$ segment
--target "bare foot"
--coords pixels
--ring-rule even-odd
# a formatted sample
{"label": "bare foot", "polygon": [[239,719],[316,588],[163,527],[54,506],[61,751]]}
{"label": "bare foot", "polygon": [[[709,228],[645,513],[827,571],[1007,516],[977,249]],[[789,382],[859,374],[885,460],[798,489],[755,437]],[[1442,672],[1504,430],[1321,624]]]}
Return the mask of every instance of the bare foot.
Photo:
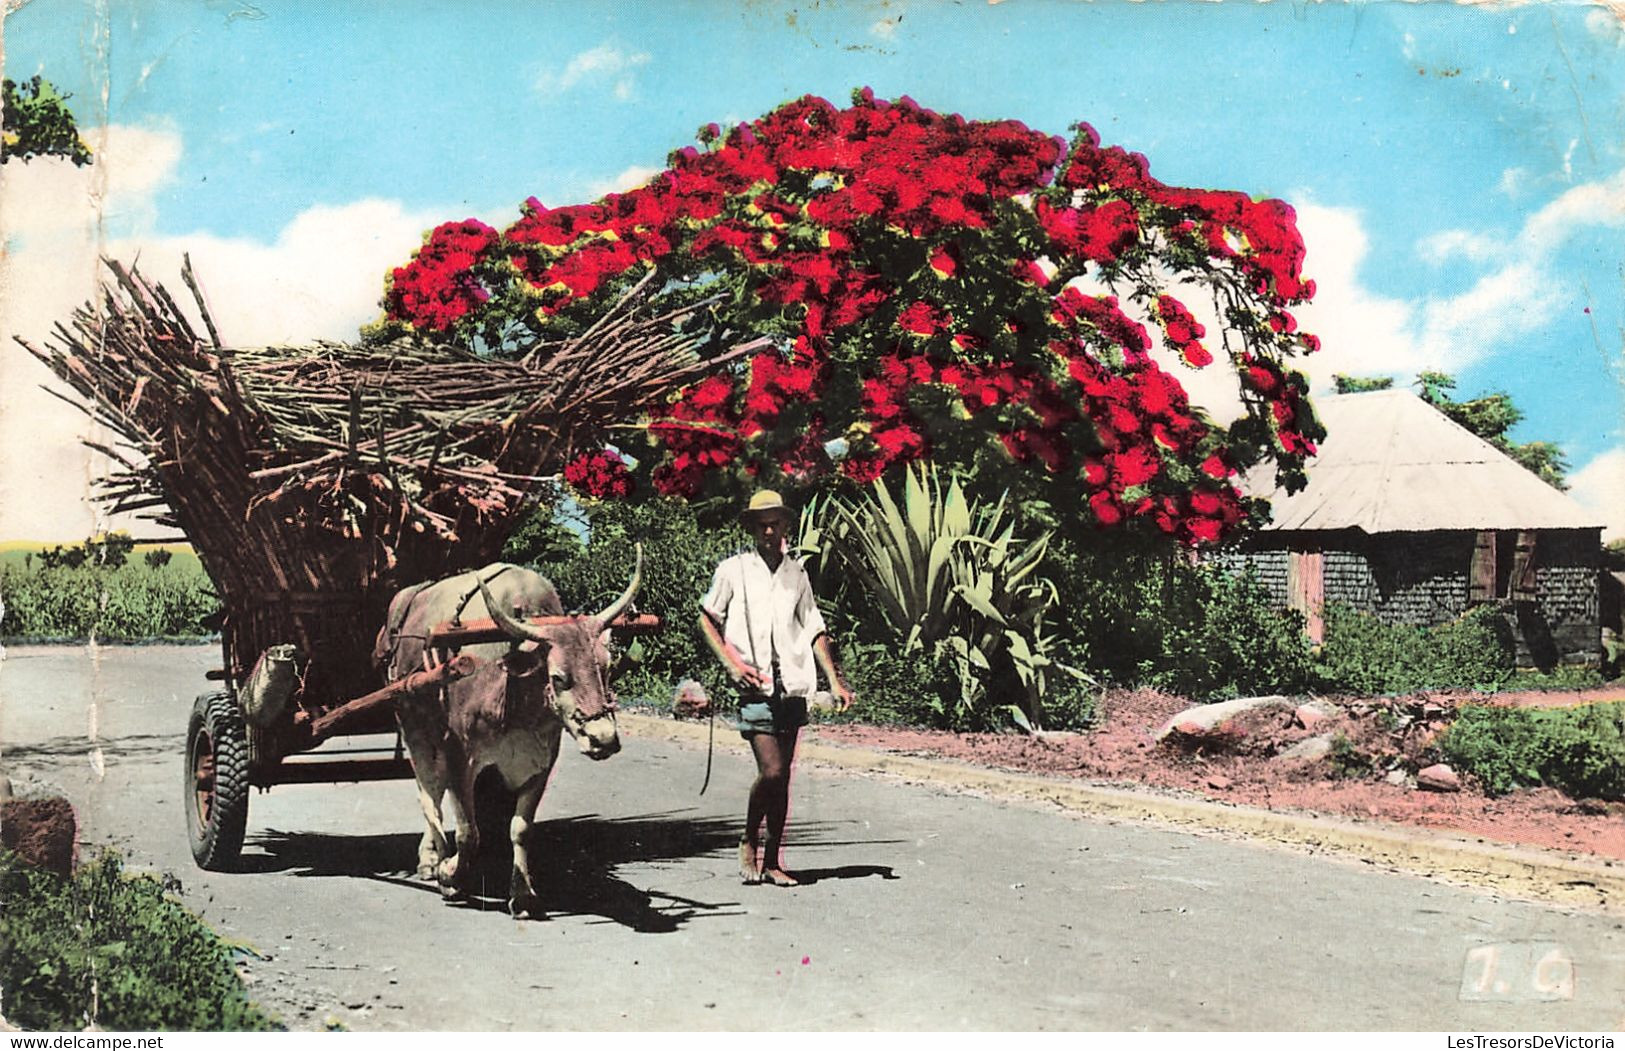
{"label": "bare foot", "polygon": [[749,885],[759,884],[763,881],[764,875],[756,860],[756,847],[746,839],[741,839],[739,846],[739,870],[742,883]]}
{"label": "bare foot", "polygon": [[760,877],[762,881],[778,887],[794,887],[800,885],[800,881],[795,878],[785,871],[779,868],[763,869]]}

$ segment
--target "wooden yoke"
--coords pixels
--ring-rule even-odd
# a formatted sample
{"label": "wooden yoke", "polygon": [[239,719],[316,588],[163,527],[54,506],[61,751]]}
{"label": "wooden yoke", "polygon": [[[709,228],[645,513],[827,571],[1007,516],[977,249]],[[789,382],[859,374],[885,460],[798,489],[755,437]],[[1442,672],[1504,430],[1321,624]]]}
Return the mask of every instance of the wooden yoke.
{"label": "wooden yoke", "polygon": [[[431,649],[440,648],[454,649],[462,646],[493,642],[513,641],[492,619],[479,619],[464,622],[450,621],[438,625],[430,631],[425,644]],[[657,633],[662,630],[664,625],[660,617],[650,614],[643,614],[618,618],[607,627],[612,633],[632,635]],[[591,619],[582,615],[549,615],[524,618],[522,622],[539,627],[556,626]]]}

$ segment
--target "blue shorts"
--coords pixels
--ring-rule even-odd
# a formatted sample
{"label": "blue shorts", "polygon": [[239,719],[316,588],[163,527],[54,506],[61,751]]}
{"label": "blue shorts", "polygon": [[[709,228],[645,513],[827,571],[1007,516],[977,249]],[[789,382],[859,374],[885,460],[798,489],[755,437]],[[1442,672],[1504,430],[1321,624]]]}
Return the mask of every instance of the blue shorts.
{"label": "blue shorts", "polygon": [[779,693],[770,695],[753,692],[741,692],[736,728],[746,738],[759,733],[784,734],[806,725],[808,721],[807,698]]}

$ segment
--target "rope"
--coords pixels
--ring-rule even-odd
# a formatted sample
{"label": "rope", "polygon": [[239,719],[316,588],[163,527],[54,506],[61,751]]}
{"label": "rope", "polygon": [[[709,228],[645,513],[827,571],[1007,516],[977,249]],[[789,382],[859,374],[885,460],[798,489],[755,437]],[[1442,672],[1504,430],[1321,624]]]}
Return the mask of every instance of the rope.
{"label": "rope", "polygon": [[713,703],[708,705],[710,709],[707,759],[705,775],[699,795],[703,796],[708,787],[711,776],[714,745],[714,734],[716,705]]}

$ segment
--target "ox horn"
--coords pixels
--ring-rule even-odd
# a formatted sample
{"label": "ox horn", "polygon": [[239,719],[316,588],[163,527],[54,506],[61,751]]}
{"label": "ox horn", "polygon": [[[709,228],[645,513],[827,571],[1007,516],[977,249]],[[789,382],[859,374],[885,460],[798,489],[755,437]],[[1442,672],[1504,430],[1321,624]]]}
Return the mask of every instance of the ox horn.
{"label": "ox horn", "polygon": [[635,567],[630,581],[626,589],[613,603],[594,618],[601,627],[606,628],[629,607],[641,583],[643,559],[642,545],[638,542],[635,546]]}
{"label": "ox horn", "polygon": [[548,641],[541,629],[515,618],[502,609],[492,594],[483,579],[478,579],[478,589],[489,613],[496,625],[512,638],[544,643]]}

